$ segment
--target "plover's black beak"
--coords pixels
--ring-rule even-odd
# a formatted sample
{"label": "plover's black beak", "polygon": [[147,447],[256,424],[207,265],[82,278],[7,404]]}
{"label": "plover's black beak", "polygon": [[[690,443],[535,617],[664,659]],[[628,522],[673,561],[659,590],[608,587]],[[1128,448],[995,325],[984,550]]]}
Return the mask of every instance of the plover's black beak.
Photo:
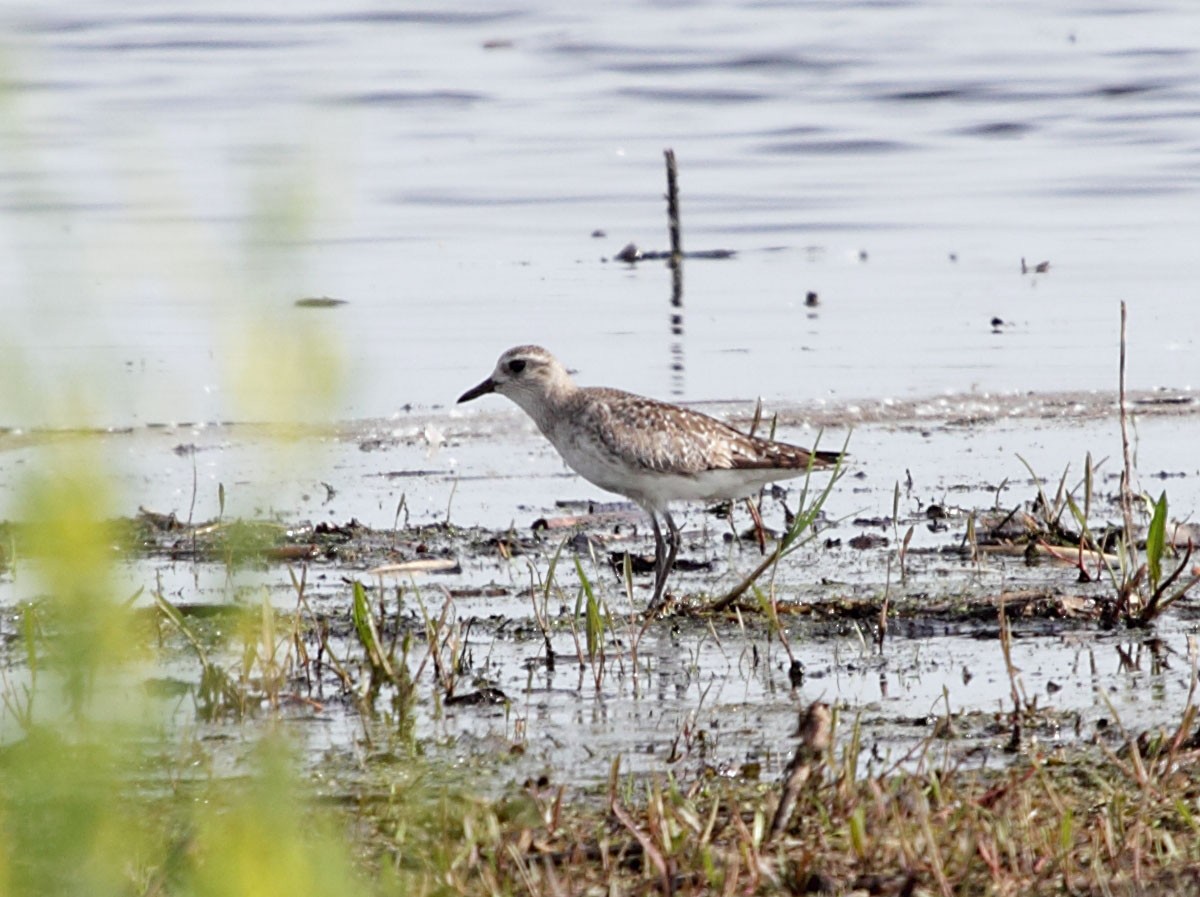
{"label": "plover's black beak", "polygon": [[494,392],[496,387],[495,381],[490,377],[460,396],[456,403],[461,403],[473,400],[483,395]]}

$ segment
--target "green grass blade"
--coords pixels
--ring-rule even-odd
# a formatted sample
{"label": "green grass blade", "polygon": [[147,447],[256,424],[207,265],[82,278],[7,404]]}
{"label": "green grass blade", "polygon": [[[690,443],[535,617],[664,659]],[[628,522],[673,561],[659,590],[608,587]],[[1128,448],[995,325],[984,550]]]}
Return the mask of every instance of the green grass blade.
{"label": "green grass blade", "polygon": [[1162,569],[1162,560],[1165,550],[1165,540],[1167,513],[1167,497],[1164,490],[1155,506],[1146,541],[1146,557],[1151,588],[1156,589],[1161,581]]}
{"label": "green grass blade", "polygon": [[367,653],[368,659],[372,667],[394,682],[395,676],[382,645],[364,586],[357,579],[353,584],[353,595],[352,616],[355,629],[360,641]]}
{"label": "green grass blade", "polygon": [[585,601],[585,614],[586,622],[585,626],[586,644],[589,660],[594,660],[601,650],[603,633],[603,621],[598,602],[591,584],[584,571],[577,555],[575,561],[576,570],[583,590]]}

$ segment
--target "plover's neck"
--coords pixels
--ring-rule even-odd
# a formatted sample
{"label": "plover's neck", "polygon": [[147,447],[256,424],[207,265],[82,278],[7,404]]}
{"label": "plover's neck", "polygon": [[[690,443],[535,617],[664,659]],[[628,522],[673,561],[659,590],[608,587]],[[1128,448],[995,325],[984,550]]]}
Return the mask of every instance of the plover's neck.
{"label": "plover's neck", "polygon": [[571,417],[571,406],[581,391],[568,376],[554,378],[541,384],[543,388],[535,392],[523,392],[515,393],[510,397],[535,421],[540,431],[554,442],[556,430],[563,422]]}

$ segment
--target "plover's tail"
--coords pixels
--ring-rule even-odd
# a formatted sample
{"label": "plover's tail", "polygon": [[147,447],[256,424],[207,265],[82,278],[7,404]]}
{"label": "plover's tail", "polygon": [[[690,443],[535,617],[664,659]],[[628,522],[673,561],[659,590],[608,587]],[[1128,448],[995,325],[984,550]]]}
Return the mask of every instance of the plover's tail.
{"label": "plover's tail", "polygon": [[847,457],[836,451],[811,450],[785,443],[771,441],[759,438],[747,437],[742,451],[734,453],[731,466],[735,469],[771,469],[803,471],[811,465],[814,468],[825,468],[834,466],[840,458]]}
{"label": "plover's tail", "polygon": [[814,456],[814,467],[834,466],[840,461],[851,456],[838,451],[833,451],[819,450],[817,451],[809,451],[808,454]]}

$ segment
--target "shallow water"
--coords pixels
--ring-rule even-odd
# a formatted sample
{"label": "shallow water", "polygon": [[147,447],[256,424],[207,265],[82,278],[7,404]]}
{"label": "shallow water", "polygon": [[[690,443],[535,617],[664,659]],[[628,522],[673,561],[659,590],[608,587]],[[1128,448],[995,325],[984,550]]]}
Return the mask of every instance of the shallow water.
{"label": "shallow water", "polygon": [[[237,5],[9,3],[3,15],[10,107],[1,141],[9,174],[0,181],[0,378],[23,387],[0,394],[0,424],[125,424],[312,416],[337,420],[384,417],[405,406],[443,406],[487,373],[501,348],[525,341],[546,343],[584,380],[678,398],[798,401],[923,396],[949,390],[1109,389],[1114,384],[1118,302],[1131,303],[1130,383],[1137,387],[1198,385],[1195,288],[1200,169],[1200,9],[1184,0],[1138,9],[1104,0],[1066,4],[806,3],[723,2],[689,7],[643,1],[579,8],[526,0],[506,6],[453,4],[430,10],[284,4],[247,14]],[[322,331],[340,354],[344,387],[331,402],[297,410],[279,398],[270,379],[234,373],[267,344],[286,347],[309,327]],[[604,263],[625,243],[665,248],[663,148],[679,154],[685,248],[738,250],[735,260],[687,263],[682,335],[671,333],[668,272],[659,264]],[[295,309],[294,299],[327,294],[350,303],[334,309]],[[1021,276],[1020,259],[1052,262],[1046,275]],[[815,316],[802,307],[807,290],[822,297]]]}
{"label": "shallow water", "polygon": [[[292,524],[361,520],[386,532],[399,523],[395,560],[417,557],[412,528],[443,522],[513,535],[527,547],[511,559],[465,535],[431,545],[433,557],[447,550],[461,571],[403,579],[404,605],[396,606],[388,579],[387,612],[420,627],[416,593],[435,617],[449,600],[451,624],[468,624],[471,665],[459,693],[487,684],[504,691],[510,705],[435,709],[422,678],[419,731],[432,753],[474,766],[506,756],[498,782],[545,774],[574,783],[602,781],[618,753],[625,771],[652,772],[709,765],[731,774],[748,762],[775,776],[787,760],[798,708],[816,699],[834,702],[863,725],[865,751],[886,764],[929,736],[937,718],[952,712],[956,735],[943,749],[971,763],[1003,762],[1012,689],[992,610],[964,617],[953,610],[1024,592],[1086,598],[1112,594],[1107,580],[1083,587],[1071,565],[1027,565],[1022,557],[997,554],[973,561],[959,552],[971,512],[1029,506],[1038,492],[1030,468],[1053,497],[1061,478],[1079,499],[1086,452],[1097,465],[1094,523],[1114,521],[1119,433],[1105,396],[1078,394],[782,409],[779,435],[808,443],[825,424],[827,445],[840,444],[851,420],[852,467],[830,496],[820,537],[781,564],[773,583],[781,599],[801,609],[783,618],[788,639],[806,674],[798,689],[789,685],[787,653],[754,614],[650,626],[632,658],[636,627],[618,575],[583,551],[584,569],[614,615],[603,677],[578,662],[575,641],[566,627],[552,635],[557,669],[546,670],[529,587],[541,584],[566,529],[534,541],[533,521],[575,512],[576,504],[614,500],[563,470],[557,455],[519,412],[410,414],[402,421],[368,421],[281,440],[264,428],[240,425],[79,434],[106,468],[117,471],[122,515],[133,516],[140,506],[200,522],[218,515],[217,486],[225,486],[227,517],[281,516]],[[1025,699],[1048,711],[1043,723],[1028,726],[1040,749],[1083,745],[1178,722],[1190,684],[1189,654],[1196,630],[1195,600],[1189,598],[1150,631],[1102,631],[1092,620],[1014,619],[1013,661]],[[153,554],[117,564],[114,589],[148,607],[153,588],[180,604],[257,605],[264,597],[283,613],[296,610],[290,571],[278,562],[230,570],[223,564],[179,559]],[[1174,518],[1188,517],[1200,503],[1200,472],[1192,450],[1200,421],[1194,396],[1178,404],[1139,404],[1135,424],[1141,489],[1168,493]],[[715,594],[760,561],[753,543],[730,543],[729,525],[696,507],[681,509],[685,560],[707,564],[697,572],[676,571],[671,583],[684,594]],[[315,763],[325,750],[354,755],[363,749],[364,724],[328,682],[318,711],[301,705],[290,725]],[[377,559],[309,563],[307,597],[314,611],[345,627],[351,579],[381,585],[367,570]],[[8,502],[25,471],[42,463],[53,434],[0,435],[0,498]],[[0,576],[0,609],[41,595],[37,560],[22,558]],[[832,608],[830,602],[878,602],[887,591],[899,609],[882,652],[873,647],[874,619]],[[622,528],[588,527],[596,552],[649,549],[647,529],[635,515]],[[551,617],[571,616],[578,588],[571,542],[554,576],[563,592],[546,605]],[[161,702],[182,732],[196,729],[192,701],[172,695]],[[192,683],[194,667],[184,652],[155,675]],[[903,579],[895,544],[911,524],[914,533]],[[849,540],[870,533],[890,540],[882,547],[856,551]],[[946,529],[932,530],[926,511],[934,503],[944,508]],[[769,499],[763,510],[767,526],[781,526],[781,506]],[[636,580],[633,610],[648,598],[649,577]],[[708,409],[734,420],[750,411],[743,405]],[[749,516],[737,509],[737,530],[749,527]],[[793,508],[799,496],[793,483],[784,500]],[[221,739],[228,726],[199,727]],[[340,641],[335,650],[352,656],[358,650]],[[387,741],[386,720],[372,737]]]}

